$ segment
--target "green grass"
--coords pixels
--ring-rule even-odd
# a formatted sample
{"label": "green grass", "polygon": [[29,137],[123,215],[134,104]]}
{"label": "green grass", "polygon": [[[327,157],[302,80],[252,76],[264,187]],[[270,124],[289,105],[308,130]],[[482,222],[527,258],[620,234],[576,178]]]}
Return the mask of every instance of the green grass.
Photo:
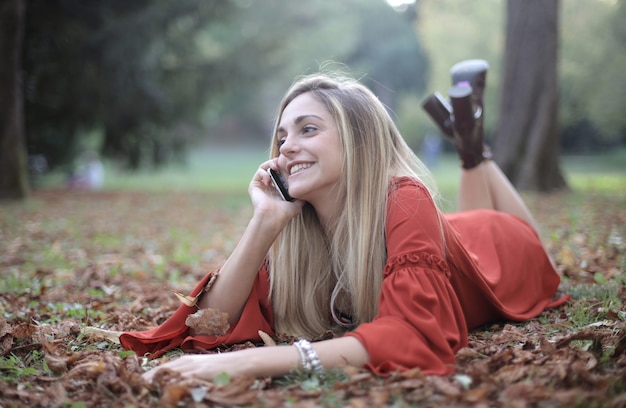
{"label": "green grass", "polygon": [[251,179],[259,165],[268,158],[268,153],[261,148],[256,149],[244,148],[204,148],[193,151],[189,156],[186,164],[172,165],[166,168],[153,171],[142,171],[135,173],[130,173],[118,170],[108,165],[104,189],[125,190],[189,190],[235,192],[245,192]]}
{"label": "green grass", "polygon": [[27,354],[23,359],[13,354],[9,354],[5,356],[0,356],[0,380],[9,383],[15,383],[28,377],[38,376],[44,374],[49,375],[52,374],[44,359],[44,354],[35,349]]}
{"label": "green grass", "polygon": [[[106,163],[105,190],[177,191],[194,190],[208,192],[216,191],[245,194],[249,182],[258,167],[268,156],[267,149],[246,147],[202,147],[194,150],[190,153],[186,164],[171,165],[157,170],[144,170],[137,172],[127,172],[116,167],[111,163]],[[575,190],[587,190],[608,192],[626,188],[626,148],[599,155],[583,156],[564,156],[561,162],[568,184]],[[446,154],[440,157],[439,164],[431,170],[438,189],[444,199],[448,201],[449,206],[453,207],[458,185],[459,171],[458,161],[455,154]],[[63,185],[62,175],[56,173],[46,176],[42,182],[45,187],[58,187]]]}
{"label": "green grass", "polygon": [[604,154],[589,156],[565,156],[562,162],[565,173],[571,188],[575,190],[605,192],[626,191],[626,149],[622,148]]}

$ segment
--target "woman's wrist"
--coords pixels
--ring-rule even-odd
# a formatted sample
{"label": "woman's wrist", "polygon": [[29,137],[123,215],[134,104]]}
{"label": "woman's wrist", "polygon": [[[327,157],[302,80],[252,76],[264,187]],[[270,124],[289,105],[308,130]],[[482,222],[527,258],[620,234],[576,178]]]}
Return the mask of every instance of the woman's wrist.
{"label": "woman's wrist", "polygon": [[324,370],[321,364],[319,356],[317,353],[312,347],[310,342],[304,339],[302,339],[292,344],[295,346],[299,353],[301,361],[301,367],[304,371],[320,373]]}
{"label": "woman's wrist", "polygon": [[275,214],[269,214],[265,212],[259,212],[255,211],[247,227],[254,231],[257,236],[270,237],[274,240],[275,238],[286,225],[288,223],[288,219],[284,219],[284,217],[278,216]]}
{"label": "woman's wrist", "polygon": [[237,360],[237,362],[247,375],[258,377],[270,376],[275,377],[287,375],[289,373],[300,368],[300,357],[298,352],[295,347],[286,345],[279,345],[277,346],[266,346],[254,348],[233,352],[234,354],[245,358]]}

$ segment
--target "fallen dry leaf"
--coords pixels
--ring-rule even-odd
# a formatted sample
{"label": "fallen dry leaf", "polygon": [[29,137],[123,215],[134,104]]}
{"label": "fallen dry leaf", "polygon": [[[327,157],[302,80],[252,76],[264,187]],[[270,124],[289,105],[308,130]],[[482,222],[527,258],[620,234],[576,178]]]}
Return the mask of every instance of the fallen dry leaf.
{"label": "fallen dry leaf", "polygon": [[120,344],[119,336],[124,332],[120,331],[107,330],[95,327],[86,327],[82,329],[82,334],[89,338],[93,340],[105,340],[112,343]]}
{"label": "fallen dry leaf", "polygon": [[[255,380],[232,378],[229,384],[221,385],[186,379],[162,369],[148,385],[142,376],[146,369],[175,358],[179,350],[153,361],[123,350],[116,341],[120,332],[145,330],[161,324],[181,305],[171,292],[185,293],[210,271],[218,270],[240,237],[251,211],[246,197],[240,207],[225,205],[222,196],[202,193],[163,194],[159,193],[107,192],[91,194],[41,190],[34,194],[35,205],[0,207],[0,274],[5,281],[24,284],[0,293],[0,350],[4,359],[0,384],[0,406],[113,406],[156,407],[170,402],[175,406],[350,406],[509,407],[626,406],[626,327],[626,289],[622,284],[608,303],[608,287],[624,277],[626,245],[626,211],[623,196],[586,196],[572,208],[569,195],[540,196],[533,200],[535,213],[546,232],[546,245],[566,278],[559,291],[572,294],[574,299],[561,308],[548,310],[526,323],[499,322],[470,332],[468,346],[457,353],[457,374],[431,378],[418,369],[379,378],[363,368],[343,367],[344,376],[326,388],[304,389],[305,384],[264,378]],[[215,332],[224,333],[224,316],[218,313],[204,323]],[[258,346],[247,342],[220,348],[222,353]],[[295,339],[278,333],[270,340],[287,344]],[[587,322],[576,323],[575,311],[584,311]],[[319,338],[332,338],[332,332]]]}
{"label": "fallen dry leaf", "polygon": [[184,323],[199,335],[218,336],[225,334],[230,327],[228,320],[228,314],[212,308],[208,308],[199,310],[193,314],[189,315]]}
{"label": "fallen dry leaf", "polygon": [[197,304],[198,300],[197,296],[191,297],[193,296],[185,295],[183,294],[178,292],[174,292],[174,294],[178,299],[180,302],[189,307],[193,307]]}
{"label": "fallen dry leaf", "polygon": [[261,330],[259,330],[258,333],[262,340],[265,346],[276,346],[276,343],[268,334]]}
{"label": "fallen dry leaf", "polygon": [[5,355],[10,352],[13,342],[12,329],[3,316],[0,316],[0,355]]}

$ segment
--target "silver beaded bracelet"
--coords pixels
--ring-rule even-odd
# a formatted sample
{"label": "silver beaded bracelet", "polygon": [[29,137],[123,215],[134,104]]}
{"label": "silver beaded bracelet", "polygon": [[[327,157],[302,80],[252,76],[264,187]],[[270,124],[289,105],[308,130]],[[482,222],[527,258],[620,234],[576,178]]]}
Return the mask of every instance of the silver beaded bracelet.
{"label": "silver beaded bracelet", "polygon": [[319,357],[316,351],[311,347],[311,343],[306,340],[302,339],[294,343],[294,345],[300,354],[302,367],[305,371],[311,371],[319,373],[323,372],[323,368]]}

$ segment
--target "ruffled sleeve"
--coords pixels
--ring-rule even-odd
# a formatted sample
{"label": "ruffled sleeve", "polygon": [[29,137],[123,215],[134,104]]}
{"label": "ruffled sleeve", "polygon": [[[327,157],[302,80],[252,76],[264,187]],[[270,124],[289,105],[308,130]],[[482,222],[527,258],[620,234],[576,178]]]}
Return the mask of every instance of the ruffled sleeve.
{"label": "ruffled sleeve", "polygon": [[[159,326],[149,330],[140,332],[125,332],[120,337],[121,344],[125,349],[135,351],[138,355],[156,358],[168,351],[178,347],[187,351],[212,349],[224,345],[241,343],[247,341],[261,341],[257,331],[261,330],[271,336],[274,334],[274,327],[271,303],[269,299],[269,275],[265,265],[260,270],[240,318],[236,325],[230,328],[226,334],[219,336],[189,335],[189,328],[185,323],[186,318],[198,310],[194,307],[181,305],[171,317]],[[208,274],[205,278],[201,280],[190,294],[190,296],[195,296],[200,293],[209,280],[212,274]]]}
{"label": "ruffled sleeve", "polygon": [[461,306],[449,281],[450,271],[444,256],[444,242],[442,238],[442,230],[446,224],[425,187],[416,181],[402,178],[389,196],[386,235],[386,243],[388,255],[379,303],[379,313],[372,322],[360,325],[354,332],[347,334],[360,340],[368,352],[370,359],[367,368],[376,373],[383,375],[393,371],[403,370],[419,367],[427,374],[441,375],[454,371],[455,353],[467,343],[467,328]]}

